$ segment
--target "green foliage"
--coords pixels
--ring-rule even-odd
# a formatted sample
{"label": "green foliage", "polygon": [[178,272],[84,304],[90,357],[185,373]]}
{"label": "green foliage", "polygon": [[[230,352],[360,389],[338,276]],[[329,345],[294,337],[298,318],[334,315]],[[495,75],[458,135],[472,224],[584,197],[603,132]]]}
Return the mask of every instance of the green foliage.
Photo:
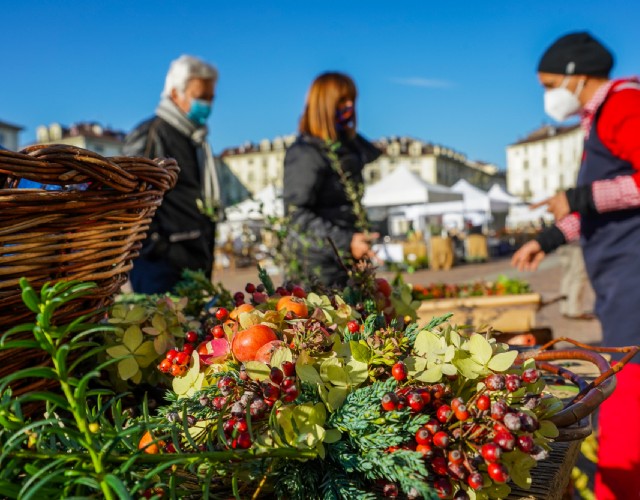
{"label": "green foliage", "polygon": [[176,296],[189,299],[184,311],[187,315],[194,317],[198,317],[203,310],[213,307],[221,307],[232,308],[234,303],[231,294],[221,283],[215,284],[200,270],[196,271],[185,269],[182,272],[182,280],[177,283],[174,288],[174,292]]}

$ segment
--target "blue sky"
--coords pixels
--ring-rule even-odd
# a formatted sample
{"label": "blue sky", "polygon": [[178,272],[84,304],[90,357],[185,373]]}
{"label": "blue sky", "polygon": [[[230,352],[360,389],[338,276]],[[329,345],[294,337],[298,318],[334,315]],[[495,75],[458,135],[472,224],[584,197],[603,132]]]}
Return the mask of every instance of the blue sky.
{"label": "blue sky", "polygon": [[360,92],[358,106],[360,131],[366,136],[407,135],[451,147],[473,158],[505,165],[505,146],[547,121],[542,110],[542,92],[535,79],[535,68],[542,51],[558,36],[570,31],[587,29],[604,41],[616,54],[615,76],[637,74],[640,68],[640,2],[614,0],[460,1],[254,1],[64,1],[6,1],[2,8],[3,27],[0,33],[3,48],[0,119],[25,126],[22,143],[34,141],[36,125],[94,120],[125,131],[153,113],[170,60],[187,52],[215,62],[221,74],[210,127],[213,150],[294,132],[309,82],[319,73],[328,70],[345,71],[354,77]]}

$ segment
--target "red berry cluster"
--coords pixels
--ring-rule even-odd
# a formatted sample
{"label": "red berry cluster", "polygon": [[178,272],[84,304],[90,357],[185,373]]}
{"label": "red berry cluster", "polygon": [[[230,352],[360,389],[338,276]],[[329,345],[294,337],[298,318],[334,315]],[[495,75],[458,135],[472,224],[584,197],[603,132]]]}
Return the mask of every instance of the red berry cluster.
{"label": "red berry cluster", "polygon": [[[413,412],[430,414],[432,418],[416,432],[414,440],[402,447],[422,453],[433,476],[433,486],[440,498],[450,498],[456,491],[456,499],[469,498],[464,489],[480,490],[491,482],[504,483],[509,480],[508,470],[501,461],[502,453],[517,449],[539,461],[546,457],[546,451],[534,441],[533,434],[540,426],[532,412],[522,411],[509,406],[504,398],[505,392],[514,392],[524,385],[536,382],[541,374],[535,369],[529,369],[520,374],[492,374],[484,379],[485,389],[466,400],[460,397],[455,397],[449,385],[441,383],[423,387],[405,387],[393,392],[386,393],[381,400],[382,410],[387,411],[409,409]],[[392,376],[399,381],[406,380],[406,367],[400,362],[392,367]],[[533,411],[540,399],[538,395],[525,396],[523,408]],[[388,487],[390,493],[397,490]]]}
{"label": "red berry cluster", "polygon": [[192,355],[195,350],[199,337],[198,333],[194,331],[188,331],[185,335],[185,342],[182,350],[175,348],[170,349],[165,355],[165,358],[159,363],[157,367],[161,372],[169,374],[173,376],[182,376],[186,374]]}
{"label": "red berry cluster", "polygon": [[[255,305],[265,303],[269,298],[266,292],[265,286],[261,284],[256,285],[252,283],[247,283],[245,287],[246,294],[240,291],[236,292],[233,296],[234,303],[237,307],[245,303],[247,296],[250,303]],[[307,294],[303,288],[288,282],[285,286],[280,286],[275,290],[275,294],[280,297],[292,295],[301,298],[306,298]]]}
{"label": "red berry cluster", "polygon": [[244,370],[240,372],[240,380],[227,375],[221,377],[216,384],[220,395],[212,398],[202,398],[200,403],[224,414],[223,425],[223,431],[227,440],[227,447],[235,449],[242,449],[249,448],[252,443],[246,420],[247,412],[251,416],[251,420],[254,424],[264,420],[268,415],[270,409],[276,401],[280,400],[286,403],[291,403],[297,399],[299,392],[296,384],[295,365],[291,362],[283,362],[282,368],[272,367],[269,378],[260,383],[250,380]]}

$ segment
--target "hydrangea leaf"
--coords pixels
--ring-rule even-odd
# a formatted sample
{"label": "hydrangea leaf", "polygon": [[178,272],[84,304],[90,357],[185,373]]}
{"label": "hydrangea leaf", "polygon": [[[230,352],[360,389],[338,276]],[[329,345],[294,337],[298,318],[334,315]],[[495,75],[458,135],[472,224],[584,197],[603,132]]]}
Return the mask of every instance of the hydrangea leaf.
{"label": "hydrangea leaf", "polygon": [[515,350],[511,351],[497,354],[491,358],[488,364],[488,368],[496,372],[503,372],[509,369],[513,364],[518,354],[519,353]]}
{"label": "hydrangea leaf", "polygon": [[476,333],[473,333],[469,339],[463,347],[470,352],[472,358],[481,365],[486,365],[490,360],[493,354],[493,350],[491,346],[484,336]]}
{"label": "hydrangea leaf", "polygon": [[128,357],[130,358],[125,358],[118,362],[118,374],[122,380],[127,380],[133,377],[137,373],[139,372],[139,366],[137,362],[133,357]]}
{"label": "hydrangea leaf", "polygon": [[143,335],[141,330],[138,325],[132,325],[128,327],[123,336],[123,344],[128,348],[130,352],[134,352],[143,341]]}

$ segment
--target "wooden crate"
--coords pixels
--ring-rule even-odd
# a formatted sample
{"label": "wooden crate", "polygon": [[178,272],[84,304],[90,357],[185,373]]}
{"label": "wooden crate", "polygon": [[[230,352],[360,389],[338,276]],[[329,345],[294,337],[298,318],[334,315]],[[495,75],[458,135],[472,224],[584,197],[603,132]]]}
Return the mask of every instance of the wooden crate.
{"label": "wooden crate", "polygon": [[541,296],[535,292],[530,294],[491,296],[479,296],[459,298],[424,300],[417,312],[420,325],[427,324],[432,317],[441,315],[451,312],[453,316],[450,321],[455,324],[462,325],[471,325],[477,328],[488,325],[499,331],[508,332],[525,332],[534,328],[536,312],[540,308]]}

